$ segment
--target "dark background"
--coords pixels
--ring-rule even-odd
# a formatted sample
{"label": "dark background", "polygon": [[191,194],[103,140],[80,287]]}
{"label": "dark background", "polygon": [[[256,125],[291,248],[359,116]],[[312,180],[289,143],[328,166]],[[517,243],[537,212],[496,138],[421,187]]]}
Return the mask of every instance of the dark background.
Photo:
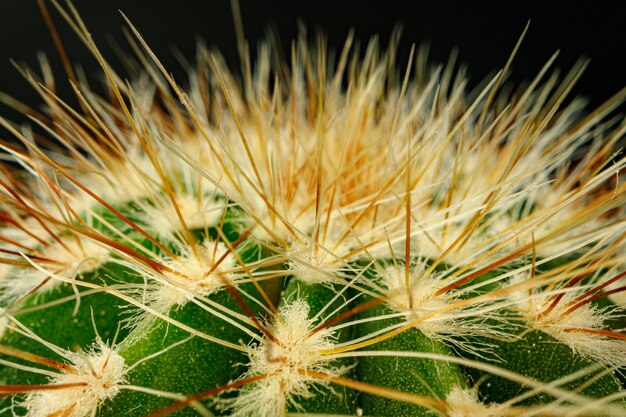
{"label": "dark background", "polygon": [[[347,1],[299,1],[285,2],[240,0],[246,35],[252,46],[263,37],[268,27],[275,26],[285,46],[296,36],[298,19],[308,27],[310,35],[320,28],[327,33],[330,47],[340,48],[350,28],[354,28],[357,38],[363,42],[378,33],[385,44],[395,24],[402,24],[404,29],[399,55],[399,62],[406,62],[411,44],[429,42],[431,46],[431,59],[438,63],[446,61],[452,49],[458,46],[460,61],[468,65],[472,83],[476,84],[489,74],[504,65],[527,21],[531,21],[529,32],[513,65],[512,81],[518,83],[531,78],[558,48],[562,51],[555,65],[566,70],[581,56],[591,57],[591,64],[573,93],[588,97],[592,106],[597,106],[626,85],[626,74],[623,64],[626,47],[626,19],[619,2],[595,1],[580,5],[550,1],[492,2],[451,1],[429,2],[413,1],[401,2],[389,0],[370,7],[365,2]],[[239,68],[230,1],[171,0],[119,0],[97,1],[75,0],[76,5],[103,53],[112,64],[120,66],[110,40],[119,43],[126,52],[131,52],[121,30],[126,25],[117,9],[124,11],[166,66],[180,80],[184,75],[172,51],[175,46],[188,58],[193,58],[197,36],[220,49],[234,69]],[[35,0],[0,0],[0,90],[34,106],[39,106],[40,100],[9,62],[10,58],[37,68],[37,51],[43,51],[51,61],[61,96],[70,99],[71,95],[63,70]],[[92,81],[98,80],[99,70],[96,62],[68,28],[49,2],[48,7],[55,21],[72,62],[80,64]],[[21,123],[25,118],[0,103],[0,115]],[[0,138],[6,138],[5,132],[0,131]]]}

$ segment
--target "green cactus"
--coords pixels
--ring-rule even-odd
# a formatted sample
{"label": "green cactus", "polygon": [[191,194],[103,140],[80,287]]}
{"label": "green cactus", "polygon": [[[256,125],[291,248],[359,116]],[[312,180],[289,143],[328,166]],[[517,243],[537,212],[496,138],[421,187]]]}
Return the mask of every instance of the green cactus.
{"label": "green cactus", "polygon": [[106,63],[71,6],[64,14],[101,64],[112,99],[99,97],[82,84],[75,87],[80,106],[72,109],[31,76],[49,111],[37,121],[52,140],[43,145],[29,132],[0,119],[22,146],[2,144],[3,160],[17,162],[23,170],[0,170],[0,371],[1,415],[37,417],[196,416],[267,417],[293,415],[418,416],[626,415],[625,368],[626,184],[620,173],[626,158],[613,154],[626,124],[608,117],[626,95],[626,89],[588,116],[581,115],[579,102],[562,103],[585,65],[577,65],[561,83],[546,75],[550,62],[531,84],[510,94],[498,90],[506,69],[470,96],[463,75],[428,68],[423,50],[411,58],[404,82],[396,82],[394,41],[385,51],[372,41],[363,56],[348,42],[331,69],[325,48],[298,39],[288,64],[276,58],[270,45],[261,46],[258,63],[238,80],[226,68],[220,55],[200,49],[186,89],[175,82],[136,33],[146,71],[127,82]]}

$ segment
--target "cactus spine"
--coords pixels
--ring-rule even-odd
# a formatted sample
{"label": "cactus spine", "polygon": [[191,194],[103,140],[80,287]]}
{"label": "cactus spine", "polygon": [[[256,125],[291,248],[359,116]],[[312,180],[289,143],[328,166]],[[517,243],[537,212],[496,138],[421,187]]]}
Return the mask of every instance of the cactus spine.
{"label": "cactus spine", "polygon": [[258,63],[237,80],[218,54],[200,49],[186,88],[172,79],[135,30],[144,71],[129,82],[112,70],[93,43],[80,18],[70,6],[65,15],[102,65],[112,99],[99,98],[85,84],[75,85],[80,107],[71,109],[32,73],[29,78],[46,103],[47,115],[34,120],[52,142],[1,119],[22,145],[1,144],[4,160],[13,160],[22,170],[1,170],[0,289],[0,391],[6,396],[0,415],[88,417],[217,415],[263,417],[292,414],[389,416],[626,415],[624,308],[626,188],[621,172],[626,159],[613,153],[626,125],[609,114],[626,96],[624,90],[586,117],[580,101],[563,102],[585,65],[576,65],[563,81],[547,76],[552,59],[528,86],[507,94],[499,89],[505,70],[476,92],[468,94],[463,73],[426,66],[424,50],[412,57],[404,80],[395,73],[395,36],[386,50],[372,40],[363,54],[353,48],[351,37],[332,65],[323,43],[314,48],[299,38],[288,63],[278,60],[269,44],[260,45]]}

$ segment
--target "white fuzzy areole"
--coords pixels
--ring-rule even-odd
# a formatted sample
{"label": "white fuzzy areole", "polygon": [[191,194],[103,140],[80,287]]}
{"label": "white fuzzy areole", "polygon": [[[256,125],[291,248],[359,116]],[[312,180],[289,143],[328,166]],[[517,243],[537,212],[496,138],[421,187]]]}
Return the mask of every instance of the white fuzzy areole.
{"label": "white fuzzy areole", "polygon": [[469,336],[483,336],[488,335],[494,338],[506,338],[510,336],[505,329],[489,324],[488,318],[495,320],[501,320],[499,310],[487,301],[477,302],[473,304],[463,304],[456,307],[455,303],[462,301],[453,290],[437,294],[440,290],[451,282],[445,280],[445,273],[434,271],[427,277],[426,273],[429,267],[425,261],[418,261],[410,266],[408,290],[405,281],[404,263],[400,262],[395,265],[390,265],[380,272],[384,284],[383,293],[390,308],[404,315],[406,322],[415,322],[415,328],[422,332],[428,338],[453,345],[458,349],[469,352],[478,356],[491,355],[492,351],[490,345],[479,342]]}
{"label": "white fuzzy areole", "polygon": [[[623,365],[626,354],[626,344],[623,340],[615,339],[598,334],[592,332],[606,329],[604,323],[616,314],[613,309],[597,307],[590,303],[582,305],[572,311],[568,311],[575,303],[577,297],[589,288],[576,288],[568,292],[563,293],[560,301],[556,306],[552,306],[554,292],[528,294],[528,290],[525,289],[511,293],[510,298],[515,304],[516,309],[521,313],[528,325],[535,329],[542,331],[568,346],[575,352],[602,363],[619,366]],[[519,283],[524,281],[524,273],[512,278],[512,283]]]}
{"label": "white fuzzy areole", "polygon": [[[194,296],[207,296],[224,288],[225,281],[235,285],[236,275],[230,272],[237,264],[236,258],[223,243],[219,242],[215,249],[215,242],[207,241],[204,245],[196,247],[197,257],[189,250],[178,259],[162,262],[172,270],[159,275],[153,274],[152,278],[156,281],[156,289],[150,290],[146,303],[152,308],[160,312],[165,313],[175,306],[181,306],[185,304]],[[225,254],[225,257],[216,268],[215,265]]]}
{"label": "white fuzzy areole", "polygon": [[[152,163],[139,145],[138,141],[129,145],[123,158],[117,159],[108,159],[107,164],[103,167],[98,166],[96,172],[92,172],[82,175],[81,182],[88,188],[92,190],[98,190],[98,196],[111,204],[122,203],[133,201],[152,195],[159,190],[162,186],[158,180],[158,175]],[[94,197],[81,193],[74,197],[75,203],[83,207],[94,207]]]}
{"label": "white fuzzy areole", "polygon": [[269,329],[276,341],[264,339],[251,349],[250,356],[250,366],[248,371],[241,379],[264,374],[268,376],[242,389],[235,398],[223,400],[224,404],[233,410],[232,417],[275,417],[284,415],[286,408],[290,405],[297,407],[297,397],[313,397],[318,391],[326,389],[327,383],[306,375],[306,371],[316,371],[339,377],[349,369],[331,366],[327,357],[320,352],[333,348],[333,332],[329,329],[322,329],[316,332],[312,332],[316,325],[308,318],[309,307],[304,300],[297,300],[280,308],[279,314],[283,321],[277,320],[270,324]]}
{"label": "white fuzzy areole", "polygon": [[409,272],[409,285],[407,289],[405,278],[405,264],[399,264],[397,268],[393,265],[386,267],[382,274],[386,287],[385,295],[387,296],[389,304],[395,309],[399,311],[408,311],[414,309],[425,311],[433,311],[446,306],[449,302],[444,295],[435,295],[437,291],[444,287],[445,283],[440,280],[434,273],[427,278],[423,277],[428,267],[423,263],[419,263],[412,266]]}
{"label": "white fuzzy areole", "polygon": [[506,407],[498,404],[492,404],[486,405],[481,402],[478,398],[476,390],[472,389],[463,389],[460,387],[454,386],[446,398],[446,417],[498,417]]}
{"label": "white fuzzy areole", "polygon": [[[225,202],[217,199],[211,195],[203,195],[199,198],[195,196],[183,193],[180,193],[175,196],[176,204],[187,228],[190,229],[202,229],[218,225],[222,217],[225,206]],[[148,225],[147,228],[160,236],[170,237],[174,232],[179,232],[183,230],[182,224],[171,201],[167,199],[155,206],[144,205],[143,209],[145,210],[143,221]]]}
{"label": "white fuzzy areole", "polygon": [[303,282],[309,285],[326,283],[331,282],[342,276],[342,270],[345,270],[349,260],[344,257],[350,253],[352,248],[347,244],[342,244],[332,252],[326,245],[321,245],[315,249],[315,243],[310,241],[306,241],[301,244],[293,244],[291,250],[287,255],[289,262],[289,269]]}
{"label": "white fuzzy areole", "polygon": [[[35,247],[41,243],[34,237],[47,236],[47,232],[40,222],[34,217],[30,216],[19,220],[20,227],[12,226],[3,226],[0,230],[0,236],[19,243],[26,246]],[[0,245],[9,249],[14,249],[14,246],[0,241]],[[51,207],[49,213],[55,213],[55,209]]]}
{"label": "white fuzzy areole", "polygon": [[[385,295],[391,308],[396,311],[406,313],[406,321],[412,321],[423,315],[429,314],[445,308],[452,302],[445,293],[437,295],[437,291],[444,287],[445,283],[434,273],[426,279],[424,275],[427,269],[427,265],[423,261],[411,266],[409,274],[409,287],[406,286],[404,264],[400,262],[397,266],[391,265],[385,268],[381,275],[385,284]],[[419,322],[416,327],[429,337],[437,338],[449,332],[452,327],[450,322],[454,320],[453,313],[442,313]]]}
{"label": "white fuzzy areole", "polygon": [[3,338],[5,333],[8,328],[9,324],[9,320],[5,313],[4,309],[0,308],[0,342]]}
{"label": "white fuzzy areole", "polygon": [[[37,252],[36,255],[55,261],[53,263],[38,261],[35,257],[32,261],[41,267],[55,275],[58,275],[73,279],[79,275],[93,271],[103,264],[109,259],[110,251],[105,247],[95,242],[83,238],[79,241],[69,238],[62,241],[68,249],[55,242]],[[0,299],[9,303],[31,291],[47,279],[49,280],[36,291],[40,293],[49,291],[62,283],[58,280],[50,279],[47,275],[36,269],[30,268],[16,268],[0,271],[0,286],[2,294]]]}
{"label": "white fuzzy areole", "polygon": [[99,340],[95,344],[94,350],[86,353],[75,353],[67,352],[66,355],[75,372],[64,372],[49,380],[49,385],[74,384],[81,384],[79,386],[50,390],[42,390],[29,394],[20,406],[27,409],[27,417],[61,416],[68,417],[90,417],[97,409],[102,402],[115,396],[125,382],[125,373],[127,368],[124,360],[118,353]]}

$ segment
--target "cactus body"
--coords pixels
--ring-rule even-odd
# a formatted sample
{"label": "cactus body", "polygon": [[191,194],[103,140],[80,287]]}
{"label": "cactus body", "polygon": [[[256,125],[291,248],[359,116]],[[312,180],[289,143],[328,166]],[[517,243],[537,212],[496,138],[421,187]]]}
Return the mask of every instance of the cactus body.
{"label": "cactus body", "polygon": [[43,144],[1,119],[22,146],[3,146],[3,158],[18,161],[24,171],[0,170],[0,308],[0,391],[5,397],[0,414],[36,417],[194,416],[275,417],[290,415],[425,416],[626,415],[624,309],[626,182],[621,178],[626,159],[613,151],[624,134],[624,123],[609,116],[626,95],[622,92],[588,117],[580,116],[580,102],[563,103],[582,67],[575,67],[562,83],[544,74],[520,91],[499,90],[503,75],[487,81],[482,91],[468,96],[463,76],[429,69],[420,51],[403,83],[396,78],[394,42],[384,51],[373,41],[364,55],[351,49],[351,39],[332,65],[323,46],[312,48],[299,39],[288,65],[267,45],[261,47],[258,66],[246,66],[241,80],[227,71],[220,55],[201,49],[187,88],[176,83],[136,33],[147,69],[128,84],[108,66],[71,7],[66,16],[102,65],[112,100],[97,97],[85,84],[76,87],[81,106],[73,110],[36,83],[49,112],[42,124],[55,143]]}

